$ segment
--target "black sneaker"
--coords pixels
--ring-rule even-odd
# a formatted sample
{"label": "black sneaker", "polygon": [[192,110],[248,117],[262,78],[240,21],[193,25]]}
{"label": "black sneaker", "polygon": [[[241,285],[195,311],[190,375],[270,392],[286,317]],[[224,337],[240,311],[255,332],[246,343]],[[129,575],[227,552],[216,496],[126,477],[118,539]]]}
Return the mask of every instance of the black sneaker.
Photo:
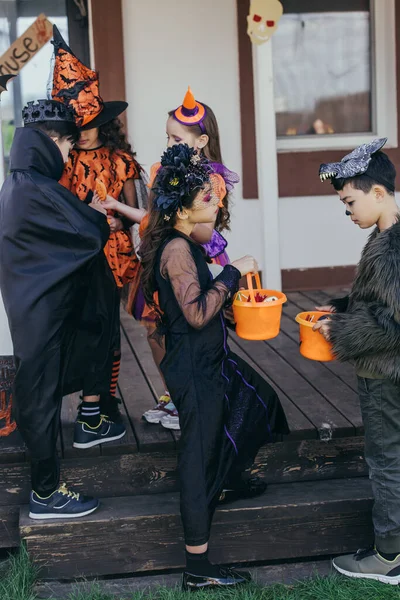
{"label": "black sneaker", "polygon": [[48,497],[44,498],[40,497],[36,492],[32,491],[30,498],[30,508],[29,517],[37,520],[46,519],[69,518],[76,518],[85,516],[95,511],[99,506],[99,500],[92,497],[85,496],[67,489],[66,484],[62,484],[58,489]]}
{"label": "black sneaker", "polygon": [[110,393],[106,395],[100,395],[100,410],[101,414],[107,417],[111,421],[115,423],[122,423],[122,415],[119,407],[122,403],[121,399],[111,395]]}
{"label": "black sneaker", "polygon": [[116,423],[110,420],[102,414],[100,422],[96,427],[92,427],[82,420],[82,416],[77,418],[79,419],[75,422],[73,447],[83,449],[92,447],[96,445],[105,443],[120,439],[126,434],[126,429],[123,423]]}
{"label": "black sneaker", "polygon": [[182,590],[185,591],[197,591],[203,589],[219,587],[233,587],[251,582],[251,576],[249,572],[241,572],[231,568],[219,567],[219,576],[213,577],[192,574],[186,571],[183,573]]}

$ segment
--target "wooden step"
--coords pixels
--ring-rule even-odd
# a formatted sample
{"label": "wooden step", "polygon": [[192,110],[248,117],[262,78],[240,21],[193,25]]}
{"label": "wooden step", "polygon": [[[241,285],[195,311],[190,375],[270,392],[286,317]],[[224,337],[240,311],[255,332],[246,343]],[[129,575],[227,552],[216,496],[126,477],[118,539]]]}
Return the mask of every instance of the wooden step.
{"label": "wooden step", "polygon": [[[170,451],[115,455],[79,457],[63,460],[61,464],[61,479],[77,491],[103,498],[178,492],[179,486],[176,469],[176,452]],[[270,484],[357,477],[363,477],[368,473],[363,456],[363,437],[353,438],[336,438],[328,442],[317,440],[289,441],[268,445],[260,450],[252,471],[266,480]],[[30,491],[30,468],[28,463],[0,465],[0,549],[19,546],[18,519],[18,506],[27,502]]]}
{"label": "wooden step", "polygon": [[[223,563],[235,563],[291,559],[351,552],[371,542],[373,538],[371,523],[372,494],[369,480],[362,478],[352,479],[272,485],[262,497],[248,501],[240,501],[217,510],[213,524],[211,544],[211,559]],[[32,521],[28,516],[28,507],[23,507],[20,516],[20,533],[34,562],[41,568],[41,576],[53,579],[95,576],[141,572],[183,567],[184,561],[184,544],[179,512],[179,496],[175,493],[104,499],[100,509],[88,517],[74,520]]]}

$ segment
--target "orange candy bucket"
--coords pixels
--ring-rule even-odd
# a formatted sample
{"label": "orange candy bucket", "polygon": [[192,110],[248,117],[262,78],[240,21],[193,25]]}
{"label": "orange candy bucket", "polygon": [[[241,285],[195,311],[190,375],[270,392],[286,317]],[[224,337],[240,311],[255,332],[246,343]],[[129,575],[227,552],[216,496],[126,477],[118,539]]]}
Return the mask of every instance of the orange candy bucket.
{"label": "orange candy bucket", "polygon": [[[248,289],[239,291],[236,295],[233,304],[233,311],[236,324],[236,332],[239,337],[249,340],[265,340],[274,338],[279,334],[282,311],[282,306],[287,300],[286,295],[279,291],[262,289],[259,274],[247,274],[247,281]],[[275,296],[277,300],[266,302],[256,302],[256,293],[268,296]],[[253,276],[255,278],[257,289],[253,289]]]}
{"label": "orange candy bucket", "polygon": [[329,313],[317,311],[300,312],[296,317],[296,321],[300,326],[300,353],[305,357],[309,359],[324,362],[335,360],[335,358],[332,352],[332,345],[323,337],[319,331],[313,331],[313,328],[320,317],[329,314]]}

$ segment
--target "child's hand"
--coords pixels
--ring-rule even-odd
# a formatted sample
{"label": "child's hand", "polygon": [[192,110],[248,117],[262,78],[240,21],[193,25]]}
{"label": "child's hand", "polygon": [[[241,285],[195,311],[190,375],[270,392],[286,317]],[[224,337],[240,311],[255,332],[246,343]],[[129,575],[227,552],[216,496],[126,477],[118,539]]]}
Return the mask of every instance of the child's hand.
{"label": "child's hand", "polygon": [[323,320],[325,321],[320,321],[315,324],[313,328],[313,331],[319,331],[320,334],[324,337],[326,341],[330,341],[330,327],[329,320]]}
{"label": "child's hand", "polygon": [[223,313],[226,320],[233,324],[235,324],[234,316],[232,307],[231,307],[224,309]]}
{"label": "child's hand", "polygon": [[322,312],[335,313],[336,311],[335,307],[331,305],[324,305],[322,306],[317,306],[314,308],[318,311]]}
{"label": "child's hand", "polygon": [[[111,233],[122,230],[123,228],[123,224],[121,220],[121,219],[110,216],[109,215],[108,220],[108,221],[110,228]],[[105,203],[106,202],[101,203],[104,205]]]}
{"label": "child's hand", "polygon": [[240,272],[242,276],[246,275],[249,273],[257,273],[259,269],[257,262],[252,256],[246,256],[233,262],[232,266],[236,267]]}
{"label": "child's hand", "polygon": [[107,215],[107,211],[106,210],[103,206],[103,203],[99,200],[98,195],[96,199],[96,194],[94,194],[93,197],[92,202],[88,205],[92,208],[105,215]]}
{"label": "child's hand", "polygon": [[102,202],[102,205],[108,210],[118,210],[118,206],[122,205],[121,204],[120,202],[116,200],[112,197],[108,195],[107,194],[106,200]]}

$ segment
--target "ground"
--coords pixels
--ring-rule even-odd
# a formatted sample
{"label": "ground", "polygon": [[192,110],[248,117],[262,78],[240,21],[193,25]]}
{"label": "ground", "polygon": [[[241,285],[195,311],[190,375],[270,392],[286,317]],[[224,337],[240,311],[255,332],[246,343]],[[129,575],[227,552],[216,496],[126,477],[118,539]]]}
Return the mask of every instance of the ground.
{"label": "ground", "polygon": [[[232,591],[197,592],[195,600],[274,600],[400,600],[400,588],[371,581],[356,581],[332,574],[326,577],[315,576],[304,581],[290,585],[274,585],[264,587],[254,584]],[[43,596],[43,590],[38,592],[35,583],[37,573],[30,563],[26,553],[23,548],[19,554],[12,556],[6,568],[0,569],[0,600],[39,600],[49,595]],[[104,583],[100,582],[75,584],[74,588],[69,588],[68,595],[52,596],[53,600],[187,600],[187,593],[180,592],[179,587],[171,588],[162,587],[148,591],[143,590],[126,595],[110,595],[104,591]]]}

